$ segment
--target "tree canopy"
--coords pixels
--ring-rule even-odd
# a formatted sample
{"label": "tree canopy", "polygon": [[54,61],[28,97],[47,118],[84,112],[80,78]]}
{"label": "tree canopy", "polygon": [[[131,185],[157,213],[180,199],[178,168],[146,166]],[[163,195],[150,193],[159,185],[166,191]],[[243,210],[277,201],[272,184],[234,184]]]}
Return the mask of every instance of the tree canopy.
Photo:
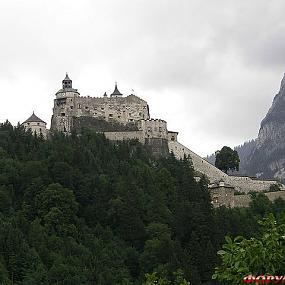
{"label": "tree canopy", "polygon": [[235,170],[239,171],[239,166],[240,160],[238,154],[236,150],[232,150],[230,147],[226,146],[224,146],[220,151],[216,151],[215,156],[216,154],[215,165],[215,166],[226,173],[230,170],[234,171]]}
{"label": "tree canopy", "polygon": [[68,137],[58,133],[52,134],[50,139],[46,141],[27,132],[20,126],[14,127],[8,121],[0,126],[0,284],[47,285],[53,284],[60,285],[96,284],[105,285],[136,285],[157,283],[166,284],[213,284],[211,278],[215,268],[219,263],[216,253],[222,245],[225,235],[242,235],[248,238],[259,233],[255,222],[271,211],[281,223],[285,221],[284,210],[285,202],[281,200],[271,203],[263,197],[263,206],[259,209],[259,203],[253,203],[249,209],[229,209],[225,208],[213,209],[207,186],[207,180],[204,176],[199,182],[195,180],[193,167],[190,159],[177,160],[173,155],[156,159],[149,154],[139,142],[133,141],[115,143],[109,141],[102,135],[85,129],[80,135],[74,133]]}
{"label": "tree canopy", "polygon": [[223,246],[223,249],[218,252],[222,259],[222,265],[216,268],[213,278],[218,280],[224,284],[236,285],[241,283],[246,277],[250,277],[250,281],[252,277],[257,277],[261,275],[266,276],[277,276],[281,275],[285,265],[285,224],[277,225],[274,217],[271,213],[267,218],[258,222],[262,225],[263,232],[260,237],[247,239],[241,236],[236,237],[233,241],[230,237],[226,236],[226,242]]}

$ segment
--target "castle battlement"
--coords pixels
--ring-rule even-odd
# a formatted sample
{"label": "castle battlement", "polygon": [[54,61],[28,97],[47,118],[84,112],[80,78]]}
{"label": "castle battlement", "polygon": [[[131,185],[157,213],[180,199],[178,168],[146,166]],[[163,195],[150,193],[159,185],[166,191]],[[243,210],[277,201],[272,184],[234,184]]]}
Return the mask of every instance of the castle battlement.
{"label": "castle battlement", "polygon": [[145,119],[142,121],[155,122],[167,123],[165,120],[161,119],[156,119],[152,118],[150,119]]}

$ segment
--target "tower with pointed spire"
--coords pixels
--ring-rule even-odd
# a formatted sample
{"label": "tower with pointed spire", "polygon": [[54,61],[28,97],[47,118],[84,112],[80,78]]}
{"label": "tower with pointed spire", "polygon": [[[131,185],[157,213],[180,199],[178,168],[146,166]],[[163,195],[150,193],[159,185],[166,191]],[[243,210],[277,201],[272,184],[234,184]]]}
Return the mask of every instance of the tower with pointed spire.
{"label": "tower with pointed spire", "polygon": [[119,91],[117,86],[117,82],[115,82],[115,88],[113,92],[110,96],[111,97],[120,97],[124,95]]}
{"label": "tower with pointed spire", "polygon": [[67,89],[71,89],[72,87],[72,81],[69,77],[67,72],[66,75],[62,82],[62,87],[64,90]]}

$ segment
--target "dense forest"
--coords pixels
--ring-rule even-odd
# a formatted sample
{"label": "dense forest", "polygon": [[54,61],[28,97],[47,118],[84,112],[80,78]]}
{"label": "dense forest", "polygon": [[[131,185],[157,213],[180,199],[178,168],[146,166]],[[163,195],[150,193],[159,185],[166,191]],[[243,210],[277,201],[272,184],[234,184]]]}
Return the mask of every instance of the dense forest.
{"label": "dense forest", "polygon": [[259,235],[261,231],[256,221],[271,211],[280,222],[285,222],[285,203],[281,199],[271,204],[264,195],[256,195],[249,209],[213,209],[207,187],[207,180],[204,176],[198,181],[194,179],[195,174],[190,159],[176,160],[171,153],[168,157],[154,158],[136,141],[115,143],[109,141],[102,135],[87,130],[68,136],[58,133],[53,133],[48,141],[35,137],[20,126],[14,127],[8,122],[0,125],[0,284],[46,285],[51,284],[66,285],[91,284],[110,285],[114,284],[137,285],[145,284],[147,276],[155,276],[169,280],[170,284],[181,284],[179,280],[184,278],[192,284],[216,284],[212,277],[215,268],[219,263],[217,252],[222,246],[226,235],[234,236],[241,235],[248,237]]}

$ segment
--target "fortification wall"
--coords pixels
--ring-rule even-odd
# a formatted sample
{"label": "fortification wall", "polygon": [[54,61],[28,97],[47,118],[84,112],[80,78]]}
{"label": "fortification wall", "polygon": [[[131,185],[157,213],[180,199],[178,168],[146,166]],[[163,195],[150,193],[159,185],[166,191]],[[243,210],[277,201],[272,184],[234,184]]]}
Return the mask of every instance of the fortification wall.
{"label": "fortification wall", "polygon": [[248,207],[251,200],[251,199],[250,195],[246,194],[247,195],[235,195],[234,198],[234,207]]}
{"label": "fortification wall", "polygon": [[186,156],[190,155],[191,158],[193,163],[194,169],[206,175],[207,175],[211,182],[213,182],[222,179],[226,182],[229,183],[229,176],[209,163],[201,157],[180,143],[176,141],[168,141],[169,149],[169,151],[174,153],[175,157],[179,159],[183,158],[185,154]]}
{"label": "fortification wall", "polygon": [[230,180],[230,182],[229,183],[236,188],[236,190],[247,193],[253,191],[263,192],[264,191],[268,191],[271,185],[276,184],[278,183],[274,180],[263,180],[253,179],[249,177],[243,177],[229,176]]}
{"label": "fortification wall", "polygon": [[166,139],[160,138],[144,138],[146,150],[147,148],[154,156],[159,157],[164,156],[164,157],[169,155],[168,143]]}
{"label": "fortification wall", "polygon": [[[108,97],[106,96],[97,98],[88,96],[86,97],[80,96],[75,92],[61,92],[57,93],[57,97],[54,101],[53,116],[52,128],[59,130],[65,129],[70,133],[72,125],[66,118],[69,117],[90,117],[104,120],[108,122],[112,122],[114,121],[125,125],[136,122],[143,119],[149,119],[149,109],[147,102],[134,95],[130,95],[126,97]],[[65,123],[63,127],[61,125]]]}
{"label": "fortification wall", "polygon": [[221,179],[232,186],[238,191],[246,193],[253,191],[268,191],[271,185],[278,183],[273,180],[271,181],[252,179],[249,177],[242,177],[230,176],[221,171],[198,155],[180,143],[175,141],[169,141],[169,151],[172,151],[177,158],[182,158],[186,155],[190,155],[193,163],[194,169],[208,176],[210,183]]}
{"label": "fortification wall", "polygon": [[133,95],[126,97],[103,97],[99,98],[87,97],[80,97],[76,98],[76,116],[88,116],[103,119],[107,121],[111,121],[115,120],[123,124],[126,124],[130,122],[134,122],[143,119],[149,119],[149,111],[147,103],[143,100]]}
{"label": "fortification wall", "polygon": [[[249,204],[251,200],[251,196],[248,194],[244,195],[235,195],[234,198],[234,207],[249,207]],[[277,199],[280,198],[284,200],[285,200],[285,191],[275,191],[277,192],[273,192],[265,193],[265,194],[268,198],[272,202]]]}
{"label": "fortification wall", "polygon": [[138,128],[143,131],[145,138],[159,138],[166,139],[168,138],[167,123],[166,121],[158,119],[152,119],[148,120],[142,120],[138,121]]}
{"label": "fortification wall", "polygon": [[145,142],[144,136],[142,131],[132,131],[128,132],[124,131],[122,132],[103,132],[105,135],[107,139],[116,141],[120,141],[134,139],[138,139],[143,145]]}

